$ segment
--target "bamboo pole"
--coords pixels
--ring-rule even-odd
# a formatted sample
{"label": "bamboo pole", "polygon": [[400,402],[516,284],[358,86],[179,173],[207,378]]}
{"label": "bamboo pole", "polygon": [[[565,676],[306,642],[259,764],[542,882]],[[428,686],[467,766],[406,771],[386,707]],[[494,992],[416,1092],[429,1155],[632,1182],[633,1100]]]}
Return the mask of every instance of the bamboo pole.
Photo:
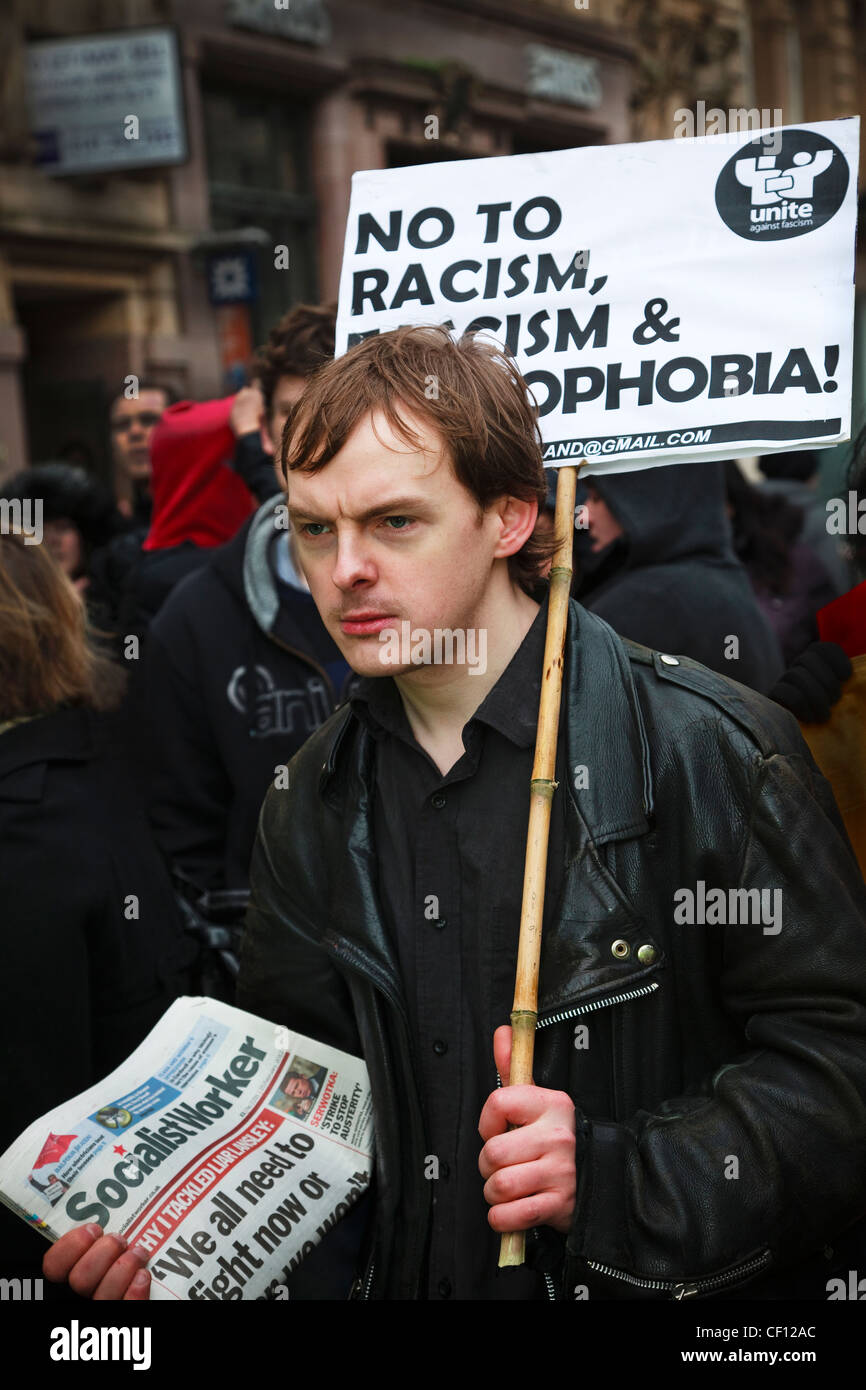
{"label": "bamboo pole", "polygon": [[[537,1009],[537,998],[551,805],[556,785],[554,779],[562,681],[564,648],[573,561],[573,542],[576,483],[582,462],[558,469],[555,527],[558,546],[550,573],[549,603],[535,752],[530,789],[530,804],[514,1000],[510,1019],[513,1031],[509,1085],[531,1084]],[[499,1267],[518,1266],[524,1262],[525,1232],[505,1232],[501,1238]]]}

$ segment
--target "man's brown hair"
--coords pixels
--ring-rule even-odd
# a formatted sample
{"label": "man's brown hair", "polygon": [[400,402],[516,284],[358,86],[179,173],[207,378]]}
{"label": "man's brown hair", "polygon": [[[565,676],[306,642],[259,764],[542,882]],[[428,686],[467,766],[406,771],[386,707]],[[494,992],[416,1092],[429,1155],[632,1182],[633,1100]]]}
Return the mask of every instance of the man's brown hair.
{"label": "man's brown hair", "polygon": [[[340,451],[357,423],[370,411],[381,410],[394,432],[414,449],[420,445],[418,437],[401,413],[401,406],[433,427],[443,439],[458,479],[484,511],[503,494],[544,505],[547,492],[536,411],[513,359],[491,343],[468,334],[455,341],[446,327],[404,327],[366,339],[316,373],[289,417],[283,435],[281,457],[283,470],[319,471]],[[534,534],[508,562],[510,577],[529,592],[539,579],[542,565],[555,551],[555,541]]]}
{"label": "man's brown hair", "polygon": [[289,311],[270,332],[267,343],[259,349],[253,362],[252,376],[259,381],[265,402],[266,414],[270,415],[277,382],[281,376],[293,376],[306,379],[327,361],[333,359],[335,347],[336,302],[320,305],[299,304]]}
{"label": "man's brown hair", "polygon": [[124,687],[124,674],[90,644],[84,605],[43,544],[26,544],[23,534],[0,534],[0,722],[46,714],[66,705],[87,705],[97,709],[110,709],[118,703]]}

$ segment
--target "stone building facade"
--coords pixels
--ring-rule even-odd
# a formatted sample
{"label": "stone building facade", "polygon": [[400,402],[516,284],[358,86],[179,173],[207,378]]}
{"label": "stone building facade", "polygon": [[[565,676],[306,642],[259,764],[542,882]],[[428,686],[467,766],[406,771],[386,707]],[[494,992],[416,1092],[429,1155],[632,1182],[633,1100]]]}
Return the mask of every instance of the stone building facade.
{"label": "stone building facade", "polygon": [[[29,462],[63,455],[82,458],[107,477],[106,410],[128,373],[198,398],[228,391],[238,363],[291,303],[335,296],[353,170],[674,136],[678,111],[706,106],[781,108],[785,122],[855,113],[863,93],[864,0],[658,0],[237,0],[6,0],[0,19],[0,476]],[[186,149],[182,161],[63,174],[47,167],[38,116],[28,110],[29,54],[47,40],[154,30],[170,28],[176,36]],[[244,303],[215,303],[238,266],[255,283]]]}

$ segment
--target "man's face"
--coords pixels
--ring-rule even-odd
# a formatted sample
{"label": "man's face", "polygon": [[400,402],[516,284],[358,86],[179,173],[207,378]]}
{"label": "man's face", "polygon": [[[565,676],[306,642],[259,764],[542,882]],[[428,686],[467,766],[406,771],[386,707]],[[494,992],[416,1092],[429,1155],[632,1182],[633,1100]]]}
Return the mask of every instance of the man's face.
{"label": "man's face", "polygon": [[44,523],[44,541],[53,558],[69,579],[74,579],[78,577],[83,567],[84,551],[81,534],[73,521],[68,518],[58,518]]}
{"label": "man's face", "polygon": [[303,392],[306,385],[306,378],[298,376],[286,375],[278,378],[273,393],[270,412],[265,420],[263,417],[260,429],[260,437],[263,450],[273,456],[277,487],[281,492],[284,487],[280,458],[280,451],[283,429],[290,412]]}
{"label": "man's face", "polygon": [[586,504],[586,518],[591,541],[591,551],[597,552],[605,548],[618,538],[624,535],[623,529],[607,505],[593,488],[588,488]]}
{"label": "man's face", "polygon": [[312,1089],[312,1083],[307,1079],[302,1077],[292,1076],[285,1084],[283,1088],[285,1094],[300,1099],[306,1099],[311,1095]]}
{"label": "man's face", "polygon": [[262,446],[266,452],[275,454],[275,465],[279,465],[279,453],[283,430],[290,411],[300,397],[306,385],[306,378],[298,376],[286,375],[278,378],[274,389],[270,411],[262,431]]}
{"label": "man's face", "polygon": [[[422,682],[452,680],[460,667],[400,664],[379,634],[390,629],[400,635],[405,621],[413,632],[487,627],[485,603],[495,560],[519,549],[527,536],[509,498],[498,499],[483,515],[471,494],[457,480],[437,432],[404,409],[406,423],[418,433],[422,447],[414,449],[392,431],[382,413],[364,415],[334,459],[316,473],[288,472],[288,501],[299,558],[322,620],[351,667],[364,676],[415,674]],[[534,503],[519,514],[530,532],[536,518]]]}
{"label": "man's face", "polygon": [[151,470],[149,449],[152,433],[167,405],[166,394],[160,390],[142,390],[136,399],[117,398],[112,404],[110,416],[112,443],[115,466],[119,473],[134,481],[145,481],[149,479]]}

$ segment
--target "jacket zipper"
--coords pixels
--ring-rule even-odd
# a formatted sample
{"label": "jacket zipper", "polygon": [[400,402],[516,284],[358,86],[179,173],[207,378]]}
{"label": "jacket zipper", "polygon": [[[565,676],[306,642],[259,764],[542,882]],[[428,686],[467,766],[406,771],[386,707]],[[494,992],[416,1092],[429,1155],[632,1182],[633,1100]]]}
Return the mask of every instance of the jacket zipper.
{"label": "jacket zipper", "polygon": [[611,996],[594,1000],[557,1013],[543,1019],[538,1019],[535,1030],[606,1007],[626,1002],[653,992],[659,988],[658,981],[654,981],[640,987]]}
{"label": "jacket zipper", "polygon": [[757,1271],[771,1262],[772,1257],[769,1251],[765,1251],[725,1273],[694,1280],[668,1281],[639,1277],[592,1260],[587,1260],[587,1265],[596,1272],[608,1277],[620,1280],[634,1287],[670,1293],[673,1299],[678,1301],[699,1295],[714,1288],[719,1289],[738,1282],[745,1276]]}
{"label": "jacket zipper", "polygon": [[[625,991],[607,998],[595,1000],[583,1005],[579,1005],[537,1021],[536,1030],[554,1023],[608,1006],[626,1002],[655,991],[658,987],[658,982],[651,982],[646,985],[630,991]],[[557,1301],[554,1282],[550,1274],[545,1272],[543,1276],[548,1300]],[[497,1086],[501,1087],[501,1078],[497,1069]],[[537,1237],[537,1228],[532,1228],[532,1234]]]}

